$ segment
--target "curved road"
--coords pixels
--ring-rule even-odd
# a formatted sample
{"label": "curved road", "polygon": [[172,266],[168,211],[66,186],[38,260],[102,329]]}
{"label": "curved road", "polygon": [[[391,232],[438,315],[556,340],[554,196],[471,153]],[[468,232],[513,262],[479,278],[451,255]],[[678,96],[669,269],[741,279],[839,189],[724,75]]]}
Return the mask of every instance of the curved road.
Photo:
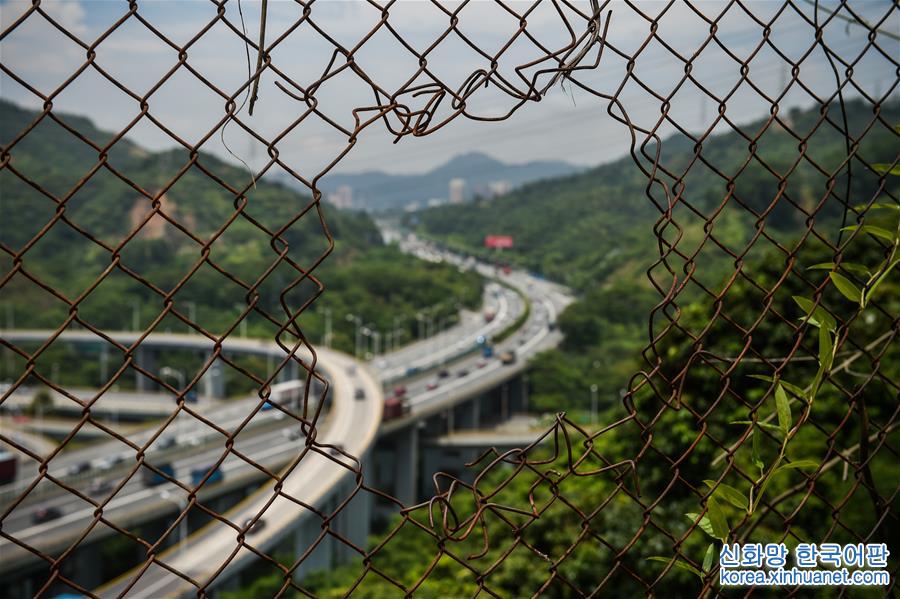
{"label": "curved road", "polygon": [[[380,379],[391,380],[402,376],[410,364],[424,371],[406,384],[410,412],[403,418],[385,424],[380,430],[387,431],[444,409],[475,393],[490,389],[524,368],[528,357],[560,341],[554,326],[557,314],[572,300],[566,289],[516,270],[503,278],[530,299],[531,314],[521,329],[494,348],[496,352],[514,351],[518,358],[511,366],[468,352],[476,336],[495,334],[519,316],[524,308],[520,296],[492,282],[488,288],[497,316],[490,324],[473,317],[434,338],[405,347],[375,362]],[[286,416],[278,423],[279,410],[258,411],[237,440],[234,448],[272,468],[289,464],[282,493],[316,507],[336,489],[348,488],[346,482],[353,482],[358,466],[350,456],[365,456],[381,425],[382,387],[371,372],[341,353],[317,348],[318,366],[333,383],[331,408],[319,426],[315,447],[301,454],[305,441],[271,433],[294,420]],[[226,560],[234,567],[255,556],[245,545],[266,552],[302,519],[315,515],[275,492],[271,480],[225,515],[230,522],[241,524],[250,519],[263,519],[266,525],[246,536],[243,546],[239,541],[241,531],[216,521],[190,536],[183,551],[176,546],[163,553],[160,560],[205,585]],[[38,525],[30,525],[29,512],[3,514],[3,529],[26,543],[48,544],[48,532],[74,539],[93,521],[94,506],[80,499],[82,509],[74,509],[61,519]],[[172,483],[145,488],[137,476],[120,488],[104,510],[104,516],[119,524],[119,512],[157,510],[166,502],[183,504],[186,493]],[[101,589],[103,596],[118,596],[127,591],[127,597],[173,597],[192,590],[193,586],[155,563],[132,585],[135,571]],[[172,462],[178,480],[189,481],[191,469],[214,464],[223,452],[221,435],[198,444],[186,457],[177,451],[195,432],[177,434]],[[407,241],[403,249],[427,259],[451,262],[463,268],[475,268],[485,276],[498,276],[493,267],[464,260],[413,239]],[[257,397],[225,403],[215,410],[217,424],[228,430],[245,420],[261,401]],[[141,344],[210,350],[213,342],[199,335],[150,334]],[[224,351],[283,356],[283,350],[274,344],[250,339],[227,339],[223,345]],[[252,473],[253,467],[236,457],[222,464],[224,484]],[[0,563],[12,566],[26,552],[6,540],[0,540]],[[45,341],[48,331],[13,331],[2,333],[7,339]],[[88,331],[65,332],[61,338],[76,341],[96,340]],[[114,340],[127,346],[139,339],[136,333],[117,333]],[[147,442],[156,431],[151,429],[132,438],[137,445]],[[449,359],[453,362],[443,377],[435,374]],[[283,391],[302,381],[274,386]],[[364,399],[354,399],[355,389],[363,389]],[[304,456],[295,469],[289,470],[300,454]],[[72,500],[71,494],[65,493],[57,501]]]}

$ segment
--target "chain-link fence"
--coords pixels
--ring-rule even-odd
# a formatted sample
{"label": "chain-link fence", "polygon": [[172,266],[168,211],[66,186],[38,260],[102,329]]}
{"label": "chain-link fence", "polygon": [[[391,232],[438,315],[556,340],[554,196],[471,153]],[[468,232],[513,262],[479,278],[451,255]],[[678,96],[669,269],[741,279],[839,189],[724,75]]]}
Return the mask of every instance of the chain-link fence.
{"label": "chain-link fence", "polygon": [[[52,333],[31,340],[16,338],[8,320],[2,345],[16,375],[1,399],[8,403],[24,386],[42,384],[81,412],[59,442],[42,454],[19,435],[4,430],[0,439],[37,466],[37,475],[4,501],[2,519],[8,522],[47,487],[76,496],[94,514],[52,552],[3,525],[3,542],[44,569],[34,594],[46,596],[66,586],[95,597],[71,572],[79,545],[100,534],[123,539],[118,550],[140,559],[108,593],[141,595],[140,577],[162,569],[204,597],[242,552],[251,552],[281,581],[277,593],[453,596],[577,596],[716,592],[718,560],[705,559],[708,544],[725,541],[886,543],[897,526],[897,306],[889,276],[897,261],[896,100],[898,46],[896,5],[889,3],[768,3],[496,2],[497,27],[511,30],[504,45],[485,47],[466,24],[485,3],[434,3],[415,43],[407,40],[402,3],[360,3],[373,25],[360,37],[320,24],[318,2],[241,4],[227,0],[203,5],[203,26],[177,37],[162,32],[138,2],[120,3],[108,29],[91,37],[66,21],[66,12],[37,1],[13,15],[14,4],[4,5],[4,45],[36,23],[71,48],[52,86],[37,86],[11,63],[2,65],[5,85],[43,105],[23,126],[4,130],[2,161],[4,195],[29,194],[19,213],[4,212],[2,294],[41,293],[35,311],[62,305],[64,318],[32,321]],[[646,180],[646,198],[660,213],[652,228],[660,252],[646,272],[660,299],[651,312],[644,368],[631,379],[616,421],[589,428],[561,414],[539,441],[518,451],[488,451],[467,476],[435,473],[432,499],[407,507],[370,483],[365,462],[317,438],[330,389],[316,365],[316,349],[304,335],[301,316],[328,287],[315,273],[335,247],[318,182],[371,130],[408,144],[464,120],[513,121],[522,107],[574,92],[627,132],[627,148]],[[253,535],[262,515],[235,523],[202,494],[228,455],[237,455],[267,482],[267,507],[282,499],[313,514],[318,532],[305,552],[287,556],[256,548]],[[273,469],[239,451],[240,435],[277,395],[273,384],[287,378],[322,381],[323,390],[306,383],[300,402],[275,405],[277,410],[300,424],[305,441],[284,469]],[[149,535],[105,515],[117,492],[142,475],[178,486],[179,517],[159,535]],[[86,429],[119,441],[135,459],[118,465],[122,482],[98,496],[85,491],[77,469],[62,475],[50,465]],[[213,466],[190,484],[145,458],[186,414],[222,438]],[[98,411],[116,384],[134,377],[177,398],[161,425],[140,441]],[[205,571],[180,571],[164,552],[191,511],[230,529],[236,548]],[[133,89],[104,64],[104,52],[122,30],[150,38],[177,58],[148,89]],[[101,389],[84,398],[58,381],[46,359],[74,331],[101,344],[108,360]],[[100,139],[87,124],[56,112],[56,103],[84,80],[104,83],[97,104],[113,94],[138,110],[113,136]],[[197,137],[155,115],[154,105],[171,80],[187,76],[205,95],[209,129]],[[179,382],[142,358],[142,349],[174,322],[192,330],[203,356]],[[248,383],[258,396],[238,424],[225,428],[193,394],[219,370]],[[325,509],[288,494],[287,477],[317,459],[354,480],[345,501]],[[120,322],[85,317],[93,290],[115,282],[137,287],[154,313],[135,311],[135,335],[116,335]],[[132,249],[159,229],[172,232],[188,247],[184,270],[164,284],[142,271]],[[399,511],[375,540],[358,540],[335,522],[361,496],[375,497]],[[192,58],[205,36],[238,38],[246,59],[228,66],[240,85],[217,84]],[[232,287],[243,302],[223,326],[212,327],[189,301],[192,282]],[[326,159],[286,160],[278,148],[313,124],[343,140]],[[174,147],[165,169],[148,177],[128,136],[149,124]],[[251,320],[279,347],[258,369],[225,350]],[[112,187],[123,187],[142,207],[106,215],[126,227],[85,226],[92,198]],[[225,134],[239,135],[266,154],[244,170],[205,153],[219,141],[231,153]],[[307,564],[323,538],[344,545],[344,587]],[[61,253],[102,255],[104,264],[66,286],[51,266]],[[399,77],[366,58],[375,37],[391,39],[412,68]],[[263,238],[270,249],[262,268],[249,271],[237,265],[241,236]],[[51,125],[66,132],[66,145],[36,161],[27,150]],[[358,87],[347,114],[330,110],[331,84],[345,78]],[[304,201],[280,202],[267,179],[277,173],[305,190]],[[449,79],[434,67],[443,48],[452,46],[468,75]],[[190,218],[171,199],[181,187],[204,197]],[[734,132],[746,142],[738,155],[726,155],[716,135]],[[742,112],[749,96],[769,114],[750,128]],[[260,128],[251,117],[287,100],[292,106]],[[702,66],[716,60],[729,76],[706,77]],[[412,548],[417,555],[398,565],[390,555]],[[101,309],[132,319],[131,305]],[[843,152],[818,151],[838,138]],[[872,60],[881,74],[872,92]],[[540,35],[549,22],[558,36]],[[297,38],[314,43],[300,53]],[[700,124],[687,118],[701,108]]]}

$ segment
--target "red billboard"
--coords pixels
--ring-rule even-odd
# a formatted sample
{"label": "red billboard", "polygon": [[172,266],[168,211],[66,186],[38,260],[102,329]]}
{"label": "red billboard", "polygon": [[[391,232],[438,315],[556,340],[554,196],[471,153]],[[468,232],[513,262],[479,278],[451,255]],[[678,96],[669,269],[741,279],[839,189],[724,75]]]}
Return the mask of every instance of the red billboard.
{"label": "red billboard", "polygon": [[512,236],[504,235],[489,235],[484,238],[484,246],[488,248],[512,248],[514,244]]}

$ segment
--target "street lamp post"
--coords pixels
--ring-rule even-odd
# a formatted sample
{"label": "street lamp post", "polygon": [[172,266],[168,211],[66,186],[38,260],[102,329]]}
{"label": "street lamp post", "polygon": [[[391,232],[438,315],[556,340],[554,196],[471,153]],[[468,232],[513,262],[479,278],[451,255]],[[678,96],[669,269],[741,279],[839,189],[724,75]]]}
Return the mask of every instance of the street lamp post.
{"label": "street lamp post", "polygon": [[596,425],[597,415],[597,395],[598,387],[595,383],[590,386],[591,400],[591,412],[590,421],[592,425]]}
{"label": "street lamp post", "polygon": [[421,311],[416,313],[417,329],[416,327],[417,336],[417,340],[421,341],[423,338],[423,326],[424,316]]}
{"label": "street lamp post", "polygon": [[355,333],[355,349],[354,354],[358,359],[360,356],[362,340],[362,335],[361,331],[362,327],[362,318],[359,316],[351,313],[346,315],[346,321],[355,323],[356,328]]}
{"label": "street lamp post", "polygon": [[179,524],[179,556],[183,556],[187,548],[188,526],[188,517],[186,513],[184,513],[187,508],[187,502],[186,498],[183,504],[171,496],[173,495],[167,490],[160,493],[160,498],[173,504],[184,514]]}
{"label": "street lamp post", "polygon": [[137,332],[140,328],[140,305],[139,300],[132,300],[132,331]]}
{"label": "street lamp post", "polygon": [[[175,377],[178,381],[180,393],[184,391],[186,378],[184,374],[180,370],[166,366],[165,366],[160,369],[160,377]],[[184,418],[178,418],[178,421],[176,427],[177,428],[176,437],[184,437]]]}
{"label": "street lamp post", "polygon": [[[196,303],[192,301],[188,301],[186,304],[188,311],[188,318],[191,323],[196,323]],[[188,325],[188,333],[196,333],[192,326]]]}
{"label": "street lamp post", "polygon": [[401,330],[399,326],[399,323],[406,319],[402,316],[394,316],[393,321],[393,329],[391,338],[392,340],[391,347],[392,345],[392,350],[396,349],[400,339]]}
{"label": "street lamp post", "polygon": [[[240,332],[240,336],[244,339],[247,335],[247,321],[246,316],[241,318],[239,326]],[[235,307],[238,309],[239,313],[243,313],[244,310],[244,306],[240,304],[235,304]]]}

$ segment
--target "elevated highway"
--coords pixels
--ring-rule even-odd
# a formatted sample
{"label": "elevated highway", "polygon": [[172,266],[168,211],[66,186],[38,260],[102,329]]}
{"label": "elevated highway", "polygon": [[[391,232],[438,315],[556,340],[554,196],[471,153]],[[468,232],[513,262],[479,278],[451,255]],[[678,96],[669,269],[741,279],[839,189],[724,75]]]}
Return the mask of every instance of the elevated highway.
{"label": "elevated highway", "polygon": [[[516,270],[501,278],[510,289],[492,283],[489,289],[497,317],[490,323],[471,317],[447,331],[376,360],[367,367],[337,352],[317,348],[319,366],[332,382],[331,403],[314,444],[285,435],[294,420],[277,409],[261,411],[259,397],[202,405],[225,431],[244,423],[246,428],[236,439],[235,449],[273,471],[286,472],[281,495],[275,492],[274,481],[240,458],[227,455],[221,465],[224,481],[199,489],[196,501],[211,502],[217,495],[242,486],[257,490],[223,515],[238,528],[215,520],[158,557],[200,585],[217,585],[255,558],[249,547],[265,552],[294,536],[294,547],[311,551],[305,569],[328,568],[336,552],[317,540],[324,512],[350,500],[333,524],[365,546],[372,508],[361,494],[354,494],[359,471],[408,504],[420,494],[417,485],[419,435],[438,423],[437,435],[480,427],[481,397],[523,373],[529,357],[560,342],[554,323],[559,312],[572,300],[565,289]],[[43,502],[64,511],[61,519],[36,525],[29,520],[35,502],[26,501],[3,514],[3,532],[44,551],[60,551],[82,535],[94,538],[113,531],[92,516],[102,502],[104,517],[122,527],[153,515],[182,512],[189,492],[173,483],[148,488],[135,478],[120,484],[134,466],[135,449],[114,440],[55,457],[49,472],[65,478],[72,468],[87,461],[93,466],[118,453],[132,462],[98,475],[94,468],[77,480],[84,497],[75,497],[51,483],[52,491],[34,494]],[[165,433],[152,427],[128,436],[134,445],[148,451],[166,435],[174,435],[174,447],[160,450],[173,466],[176,478],[186,487],[193,471],[214,465],[223,453],[223,436],[198,421],[171,424]],[[137,577],[137,571],[100,588],[102,596],[171,597],[195,593],[194,585],[154,563]],[[197,335],[150,334],[140,343],[158,351],[170,348],[210,351],[210,340]],[[408,410],[403,416],[382,423],[383,384],[405,386]],[[241,338],[225,340],[224,351],[282,358],[285,352],[275,344]],[[475,336],[495,336],[522,316],[528,305],[529,313],[523,325],[494,347],[494,357],[484,358],[474,345]],[[0,540],[0,572],[35,557],[7,539]],[[404,249],[457,263],[461,268],[476,268],[486,276],[498,276],[491,266],[470,263],[422,244]],[[42,342],[50,333],[42,331],[9,331],[1,334],[12,341]],[[84,331],[65,332],[60,339],[89,344],[94,334]],[[135,343],[137,333],[113,333],[117,344]],[[91,497],[86,486],[115,485],[99,497]],[[508,414],[511,408],[508,396],[490,409]],[[384,440],[394,449],[388,464],[379,448]],[[514,363],[504,364],[495,356],[504,351],[516,355]],[[376,473],[389,465],[395,479],[386,481]],[[358,388],[364,389],[364,399],[353,399]],[[284,391],[303,382],[281,383]],[[285,496],[293,497],[314,509],[306,509]],[[217,571],[232,556],[226,571]],[[253,521],[264,524],[248,529]]]}

